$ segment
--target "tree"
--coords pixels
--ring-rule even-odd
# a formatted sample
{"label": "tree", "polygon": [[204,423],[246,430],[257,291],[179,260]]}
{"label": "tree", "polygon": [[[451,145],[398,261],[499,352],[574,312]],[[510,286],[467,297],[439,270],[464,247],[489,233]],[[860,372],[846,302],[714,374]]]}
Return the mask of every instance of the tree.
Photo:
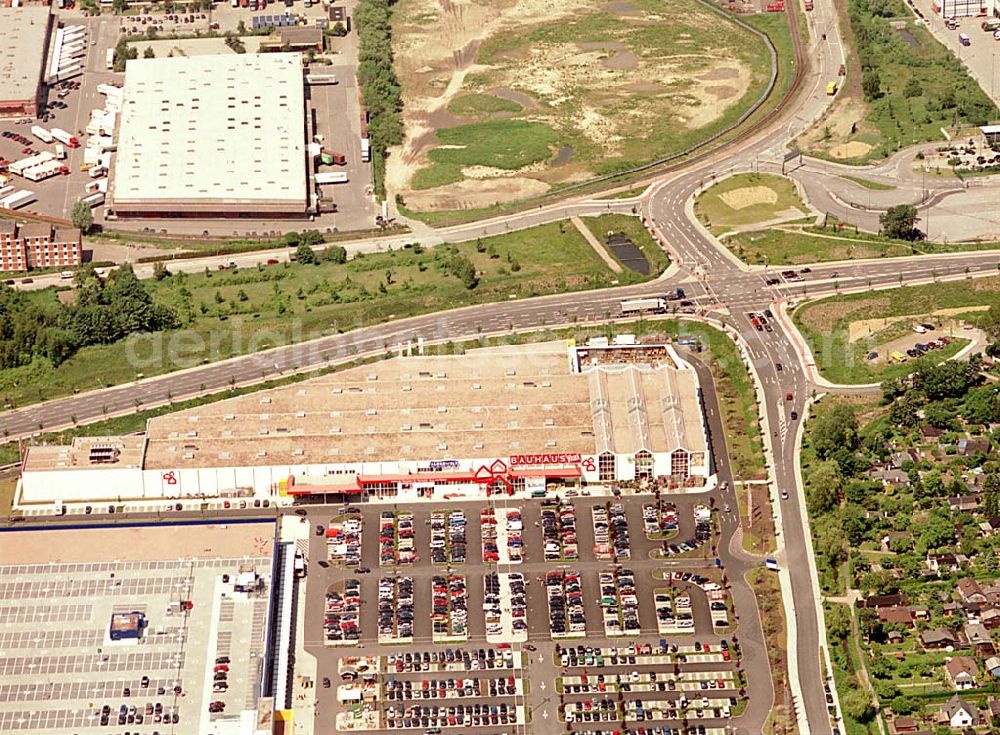
{"label": "tree", "polygon": [[915,227],[917,219],[917,210],[915,206],[910,204],[903,204],[890,207],[880,217],[880,225],[884,235],[891,238],[907,240],[918,240],[923,238],[923,233]]}
{"label": "tree", "polygon": [[311,246],[320,244],[324,242],[323,235],[318,230],[310,229],[311,230],[306,230],[301,233],[301,242]]}
{"label": "tree", "polygon": [[881,95],[881,82],[877,71],[871,70],[867,70],[863,72],[862,81],[862,87],[865,99],[871,101],[878,99]]}
{"label": "tree", "polygon": [[330,34],[334,36],[341,37],[346,36],[348,32],[343,22],[337,21],[330,30]]}
{"label": "tree", "polygon": [[170,272],[162,261],[156,261],[154,265],[153,278],[158,281],[162,281],[170,275]]}
{"label": "tree", "polygon": [[128,4],[127,0],[113,0],[112,5],[112,9],[113,13],[120,15],[124,14],[127,9]]}
{"label": "tree", "polygon": [[155,54],[154,50],[151,46],[147,46],[143,54],[143,59],[151,59],[155,58]]}
{"label": "tree", "polygon": [[302,264],[307,264],[316,265],[319,261],[315,253],[310,246],[305,243],[300,243],[296,249],[296,253],[297,261]]}
{"label": "tree", "polygon": [[903,93],[905,98],[913,98],[921,96],[923,93],[922,87],[915,76],[910,76],[904,87]]}
{"label": "tree", "polygon": [[324,252],[324,260],[331,263],[342,264],[347,262],[347,250],[343,246],[335,245],[329,245]]}
{"label": "tree", "polygon": [[817,416],[812,433],[812,443],[819,459],[828,459],[834,451],[840,448],[855,449],[858,443],[857,428],[857,421],[853,407],[847,404],[838,404]]}
{"label": "tree", "polygon": [[842,479],[838,465],[832,461],[827,461],[818,465],[816,469],[811,472],[808,478],[808,489],[807,503],[811,513],[818,514],[827,512],[836,507],[839,501],[839,490],[842,483]]}
{"label": "tree", "polygon": [[90,230],[93,225],[93,214],[92,207],[81,199],[74,203],[71,213],[71,219],[73,226],[81,230],[81,232],[86,233]]}
{"label": "tree", "polygon": [[846,714],[853,719],[859,722],[866,722],[871,720],[875,714],[875,710],[870,697],[866,692],[858,689],[850,689],[840,697],[841,705]]}
{"label": "tree", "polygon": [[825,615],[826,629],[828,636],[834,640],[845,640],[849,636],[851,629],[850,616],[850,612],[847,606],[836,604],[831,604]]}

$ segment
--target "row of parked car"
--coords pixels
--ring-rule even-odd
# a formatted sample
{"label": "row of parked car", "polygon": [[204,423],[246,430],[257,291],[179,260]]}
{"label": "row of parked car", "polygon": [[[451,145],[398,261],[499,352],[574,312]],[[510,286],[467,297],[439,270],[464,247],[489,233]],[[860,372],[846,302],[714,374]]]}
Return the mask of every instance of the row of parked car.
{"label": "row of parked car", "polygon": [[592,507],[592,513],[595,541],[594,553],[598,559],[619,562],[629,560],[631,555],[627,520],[623,504],[617,501],[608,503],[604,506],[596,505]]}
{"label": "row of parked car", "polygon": [[474,697],[487,696],[491,698],[513,696],[516,692],[516,681],[514,676],[483,679],[477,678],[456,678],[426,679],[418,681],[400,680],[391,675],[386,678],[386,696],[388,700],[405,701],[419,699],[432,699]]}
{"label": "row of parked car", "polygon": [[[506,551],[506,563],[519,563],[523,561],[523,521],[521,512],[518,508],[505,511]],[[480,519],[483,550],[483,562],[500,562],[500,550],[498,544],[497,511],[492,508],[484,508],[481,512]]]}
{"label": "row of parked car", "polygon": [[326,640],[333,643],[346,642],[353,642],[360,639],[359,617],[360,613],[361,595],[360,581],[356,579],[347,579],[344,583],[344,593],[331,589],[326,592],[325,618],[324,624],[325,628]]}
{"label": "row of parked car", "polygon": [[450,706],[424,705],[413,705],[405,708],[392,705],[388,706],[385,712],[387,728],[422,728],[431,735],[440,734],[440,727],[455,727],[459,726],[476,727],[515,724],[517,720],[516,708],[513,704],[501,703]]}
{"label": "row of parked car", "polygon": [[575,560],[579,558],[575,510],[572,504],[564,504],[556,500],[548,500],[543,502],[543,506],[541,510],[541,521],[543,533],[544,551],[544,559],[548,561]]}
{"label": "row of parked car", "polygon": [[432,562],[438,564],[463,564],[466,559],[466,517],[464,511],[454,510],[445,515],[445,512],[433,512],[430,519],[431,535],[430,552]]}
{"label": "row of parked car", "polygon": [[383,511],[380,517],[379,541],[380,545],[380,566],[391,566],[397,564],[410,564],[415,562],[419,559],[415,549],[415,533],[413,512],[405,511]]}
{"label": "row of parked car", "polygon": [[508,603],[512,619],[511,626],[514,632],[527,632],[526,613],[527,608],[525,580],[523,574],[517,573],[510,573],[501,575],[496,572],[490,572],[484,578],[484,608],[487,636],[498,636],[503,634],[501,584],[504,579],[508,586]]}
{"label": "row of parked car", "polygon": [[468,599],[465,575],[453,574],[448,576],[436,575],[432,579],[432,632],[435,637],[463,638],[468,636]]}
{"label": "row of parked car", "polygon": [[570,570],[551,571],[546,574],[546,590],[549,612],[550,635],[555,639],[572,635],[581,636],[586,634],[586,628],[581,581],[579,572]]}
{"label": "row of parked car", "polygon": [[512,650],[508,647],[497,649],[492,648],[473,650],[448,648],[440,650],[417,652],[393,653],[387,654],[387,671],[399,673],[442,671],[464,671],[506,669],[513,668],[514,659]]}
{"label": "row of parked car", "polygon": [[606,636],[637,635],[641,632],[639,621],[638,602],[633,571],[617,568],[615,571],[603,571],[599,573],[599,584],[601,593],[600,602]]}
{"label": "row of parked car", "polygon": [[393,578],[387,577],[379,580],[378,605],[378,633],[380,640],[412,640],[414,621],[414,585],[412,577]]}
{"label": "row of parked car", "polygon": [[[169,710],[160,702],[147,702],[145,706],[120,704],[117,713],[117,725],[158,723],[168,724],[180,722],[178,712]],[[109,726],[114,713],[110,704],[104,704],[100,711],[100,726]]]}
{"label": "row of parked car", "polygon": [[675,504],[661,501],[659,505],[653,504],[645,504],[642,509],[644,532],[647,538],[656,539],[673,534],[678,528],[678,516]]}

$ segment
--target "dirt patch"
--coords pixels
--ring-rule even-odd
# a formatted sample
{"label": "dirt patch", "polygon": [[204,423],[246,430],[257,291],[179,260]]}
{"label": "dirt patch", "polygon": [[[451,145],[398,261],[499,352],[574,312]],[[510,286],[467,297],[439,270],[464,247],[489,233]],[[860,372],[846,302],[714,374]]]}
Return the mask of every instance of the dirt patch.
{"label": "dirt patch", "polygon": [[605,67],[612,69],[625,70],[637,69],[639,65],[639,59],[637,55],[630,51],[624,51],[616,54],[612,57],[603,60],[602,63]]}
{"label": "dirt patch", "polygon": [[409,192],[406,197],[407,206],[426,211],[441,211],[487,207],[495,204],[521,200],[545,193],[549,188],[547,184],[538,180],[522,176],[509,176],[505,178],[470,179],[429,190]]}
{"label": "dirt patch", "polygon": [[637,17],[642,15],[641,8],[626,0],[616,0],[615,2],[611,2],[604,6],[605,11],[616,15],[629,17],[632,16]]}
{"label": "dirt patch", "polygon": [[846,159],[859,158],[865,156],[874,148],[869,144],[858,141],[851,141],[851,142],[832,147],[829,152],[832,157],[840,159]]}
{"label": "dirt patch", "polygon": [[864,338],[875,334],[892,324],[904,321],[911,321],[918,322],[928,316],[935,317],[947,317],[962,313],[988,311],[989,305],[979,305],[981,306],[958,307],[935,310],[929,314],[919,314],[869,319],[853,321],[848,325],[848,341],[852,343]]}
{"label": "dirt patch", "polygon": [[538,102],[534,98],[527,94],[505,87],[498,87],[489,91],[494,96],[514,102],[527,109],[534,109],[538,107]]}
{"label": "dirt patch", "polygon": [[705,90],[707,93],[711,94],[719,99],[727,99],[736,96],[740,91],[734,87],[728,86],[717,86],[715,87],[706,87]]}
{"label": "dirt patch", "polygon": [[700,75],[697,78],[703,81],[718,81],[737,78],[739,77],[739,70],[731,67],[721,67]]}
{"label": "dirt patch", "polygon": [[555,158],[552,160],[551,165],[553,168],[565,165],[571,160],[574,154],[574,149],[568,145],[564,147],[560,148]]}
{"label": "dirt patch", "polygon": [[721,200],[731,208],[737,210],[763,204],[775,204],[778,200],[778,195],[773,189],[763,186],[755,186],[751,187],[742,187],[719,195]]}
{"label": "dirt patch", "polygon": [[801,312],[800,317],[803,324],[813,331],[822,334],[829,334],[837,324],[854,314],[870,313],[875,310],[888,308],[891,303],[889,299],[884,297],[872,297],[856,301],[835,301],[808,306]]}

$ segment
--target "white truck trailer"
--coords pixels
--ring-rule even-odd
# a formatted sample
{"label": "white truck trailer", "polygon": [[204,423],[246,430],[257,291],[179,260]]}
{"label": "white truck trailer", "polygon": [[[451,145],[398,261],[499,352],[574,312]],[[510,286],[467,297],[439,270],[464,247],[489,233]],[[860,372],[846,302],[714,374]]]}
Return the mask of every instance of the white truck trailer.
{"label": "white truck trailer", "polygon": [[661,298],[642,298],[638,299],[624,300],[619,304],[623,315],[630,315],[648,313],[652,313],[661,314],[666,312],[666,301]]}
{"label": "white truck trailer", "polygon": [[34,192],[27,190],[21,190],[0,200],[0,208],[9,209],[17,209],[26,205],[36,200]]}
{"label": "white truck trailer", "polygon": [[50,145],[54,140],[53,135],[47,130],[40,126],[36,125],[31,127],[31,133],[37,138]]}
{"label": "white truck trailer", "polygon": [[331,184],[348,183],[348,174],[345,172],[325,172],[315,174],[315,180],[317,185]]}

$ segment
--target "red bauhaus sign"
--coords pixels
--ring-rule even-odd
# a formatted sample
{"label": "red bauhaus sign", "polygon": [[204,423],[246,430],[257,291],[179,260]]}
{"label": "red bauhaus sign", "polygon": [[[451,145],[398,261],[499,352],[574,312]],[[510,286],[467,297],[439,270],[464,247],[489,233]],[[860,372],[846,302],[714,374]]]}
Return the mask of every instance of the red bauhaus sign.
{"label": "red bauhaus sign", "polygon": [[509,457],[511,467],[520,466],[559,465],[582,463],[582,456],[578,453],[548,453],[544,454],[534,454],[512,455]]}

